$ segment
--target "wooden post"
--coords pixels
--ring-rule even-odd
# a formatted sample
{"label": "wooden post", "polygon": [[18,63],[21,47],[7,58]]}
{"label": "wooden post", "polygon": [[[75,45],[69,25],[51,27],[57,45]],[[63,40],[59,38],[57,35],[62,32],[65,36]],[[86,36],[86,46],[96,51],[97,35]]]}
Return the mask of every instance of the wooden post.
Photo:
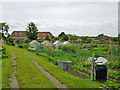
{"label": "wooden post", "polygon": [[91,72],[92,70],[91,75],[91,80],[95,81],[94,80],[94,52],[92,55],[92,63]]}
{"label": "wooden post", "polygon": [[112,53],[111,43],[111,39],[109,37],[109,48],[108,52],[109,56],[110,57]]}

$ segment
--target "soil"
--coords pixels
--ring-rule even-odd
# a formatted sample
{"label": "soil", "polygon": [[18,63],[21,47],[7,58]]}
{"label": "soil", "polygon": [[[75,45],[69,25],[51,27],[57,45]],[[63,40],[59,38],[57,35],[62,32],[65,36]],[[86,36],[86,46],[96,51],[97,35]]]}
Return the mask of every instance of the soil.
{"label": "soil", "polygon": [[45,57],[47,56],[40,55],[39,56]]}
{"label": "soil", "polygon": [[90,77],[91,75],[91,73],[81,69],[78,71],[88,74]]}
{"label": "soil", "polygon": [[[10,76],[12,77],[9,78],[10,82],[9,84],[11,87],[12,88],[19,88],[18,80],[16,79],[15,74],[16,73],[18,72],[15,70],[14,71]],[[12,65],[14,66],[12,68],[16,69],[16,58],[14,52],[12,50],[13,63]]]}
{"label": "soil", "polygon": [[88,77],[74,70],[64,70],[64,71],[69,73],[80,78],[85,79],[90,79]]}
{"label": "soil", "polygon": [[43,57],[47,57],[46,56],[38,54],[36,54]]}

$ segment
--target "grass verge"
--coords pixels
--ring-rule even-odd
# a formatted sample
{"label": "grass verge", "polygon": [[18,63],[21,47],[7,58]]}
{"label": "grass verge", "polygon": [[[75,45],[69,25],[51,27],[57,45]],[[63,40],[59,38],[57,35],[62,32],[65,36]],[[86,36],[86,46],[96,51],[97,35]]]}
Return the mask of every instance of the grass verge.
{"label": "grass verge", "polygon": [[13,71],[11,63],[12,64],[13,63],[13,59],[11,55],[11,49],[7,47],[6,46],[7,51],[6,49],[7,54],[10,54],[8,56],[10,57],[8,58],[2,59],[2,88],[9,88],[10,86],[9,85],[9,81],[10,73],[11,75]]}
{"label": "grass verge", "polygon": [[81,79],[78,77],[76,77],[66,72],[65,72],[57,66],[48,61],[47,58],[38,56],[34,53],[26,50],[26,54],[27,54],[37,62],[38,62],[39,66],[40,65],[47,71],[55,77],[62,83],[63,83],[69,87],[72,88],[98,88],[98,85],[101,83],[91,81],[90,79]]}
{"label": "grass verge", "polygon": [[[7,46],[5,47],[12,49],[16,56],[17,68],[16,66],[17,71],[16,75],[15,75],[19,83],[19,87],[22,88],[55,88],[55,87],[49,80],[46,76],[42,74],[32,62],[30,59],[30,58],[27,57],[27,54],[26,56],[23,49],[22,51],[22,49],[11,46]],[[6,67],[4,66],[3,66],[4,68]],[[7,66],[6,69],[8,69]],[[6,61],[5,64],[7,63]]]}

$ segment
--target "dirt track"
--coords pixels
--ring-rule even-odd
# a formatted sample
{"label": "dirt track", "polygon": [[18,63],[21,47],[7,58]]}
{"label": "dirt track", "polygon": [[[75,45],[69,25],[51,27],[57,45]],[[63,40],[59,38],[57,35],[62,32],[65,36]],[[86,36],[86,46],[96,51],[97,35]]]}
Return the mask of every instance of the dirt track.
{"label": "dirt track", "polygon": [[14,67],[11,67],[15,69],[14,70],[12,74],[11,74],[9,79],[10,81],[9,85],[10,85],[11,88],[19,88],[18,81],[15,76],[15,73],[17,73],[16,68],[16,58],[14,52],[12,51],[13,62],[12,66]]}
{"label": "dirt track", "polygon": [[36,67],[49,79],[57,88],[67,88],[67,86],[66,86],[60,82],[53,76],[42,68],[41,66],[36,63],[38,62],[35,62],[32,58],[31,60]]}

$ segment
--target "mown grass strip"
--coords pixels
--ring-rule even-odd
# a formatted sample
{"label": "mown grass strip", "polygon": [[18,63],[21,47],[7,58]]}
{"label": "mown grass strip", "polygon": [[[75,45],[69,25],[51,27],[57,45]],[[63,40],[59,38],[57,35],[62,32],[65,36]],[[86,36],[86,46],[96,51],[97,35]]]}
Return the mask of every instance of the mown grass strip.
{"label": "mown grass strip", "polygon": [[7,55],[8,53],[9,55],[8,54],[9,58],[2,59],[2,88],[9,88],[10,87],[9,84],[9,79],[10,75],[13,71],[11,63],[12,64],[13,63],[13,59],[11,53],[11,49],[7,47],[6,48]]}
{"label": "mown grass strip", "polygon": [[66,85],[71,88],[98,88],[98,84],[100,84],[98,82],[94,82],[89,79],[81,79],[78,77],[76,77],[66,72],[65,72],[62,70],[57,66],[51,63],[46,59],[48,58],[38,56],[34,53],[26,50],[26,54],[30,55],[37,63],[38,61],[39,66],[40,65],[47,71],[57,78],[60,82],[65,84]]}
{"label": "mown grass strip", "polygon": [[18,80],[19,84],[19,87],[22,88],[55,88],[55,87],[49,80],[46,76],[42,74],[32,62],[28,56],[27,58],[27,54],[26,56],[24,52],[25,52],[25,51],[19,48],[14,47],[10,46],[9,48],[11,48],[14,52],[16,56],[17,67],[17,71],[16,76]]}

